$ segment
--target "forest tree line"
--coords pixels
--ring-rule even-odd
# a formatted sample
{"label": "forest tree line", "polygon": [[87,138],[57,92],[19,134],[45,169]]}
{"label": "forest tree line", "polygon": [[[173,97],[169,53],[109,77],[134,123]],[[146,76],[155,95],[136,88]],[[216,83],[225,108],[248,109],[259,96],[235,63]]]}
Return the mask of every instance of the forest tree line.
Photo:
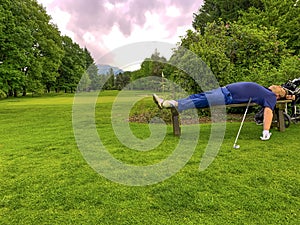
{"label": "forest tree line", "polygon": [[198,87],[188,74],[173,65],[180,65],[185,68],[193,68],[193,63],[189,58],[189,52],[191,52],[203,60],[213,73],[221,85],[239,81],[254,81],[266,86],[273,84],[280,84],[290,79],[299,77],[300,55],[300,2],[296,0],[205,0],[202,6],[195,10],[194,17],[192,24],[194,29],[186,31],[170,59],[167,59],[157,51],[143,61],[139,70],[125,72],[116,76],[112,71],[105,75],[99,76],[97,68],[88,49],[82,48],[69,37],[61,35],[56,25],[52,23],[44,8],[34,0],[13,1],[5,0],[0,0],[0,96],[16,96],[28,93],[40,93],[54,91],[75,91],[79,82],[78,88],[86,91],[100,89],[116,89],[120,90],[133,81],[145,77],[151,76],[164,77],[177,83],[190,92],[201,91],[201,87]]}
{"label": "forest tree line", "polygon": [[51,22],[51,18],[46,12],[45,8],[34,0],[24,0],[20,1],[14,0],[0,0],[0,92],[0,96],[12,96],[25,95],[28,93],[41,93],[53,91],[74,91],[82,75],[87,71],[91,78],[96,77],[97,69],[93,59],[90,53],[86,48],[82,48],[69,37],[61,35],[56,25]]}

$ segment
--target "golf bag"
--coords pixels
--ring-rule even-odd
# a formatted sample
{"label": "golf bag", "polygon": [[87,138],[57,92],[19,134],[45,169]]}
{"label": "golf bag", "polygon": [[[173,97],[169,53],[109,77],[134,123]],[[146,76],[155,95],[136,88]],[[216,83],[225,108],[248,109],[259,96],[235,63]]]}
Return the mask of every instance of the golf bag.
{"label": "golf bag", "polygon": [[284,88],[288,91],[288,94],[293,95],[295,95],[295,101],[294,99],[290,105],[289,103],[287,110],[286,108],[286,112],[290,115],[291,119],[294,123],[296,123],[300,121],[300,111],[299,107],[300,99],[300,78],[297,78],[291,81],[292,80],[290,80],[281,86]]}
{"label": "golf bag", "polygon": [[[287,109],[285,110],[284,114],[285,126],[287,127],[289,126],[291,121],[295,123],[299,121],[300,121],[300,109],[298,109],[300,101],[300,78],[295,78],[297,79],[287,81],[287,82],[281,85],[288,93],[290,95],[295,95],[295,100],[293,100],[291,104],[289,104]],[[264,109],[262,108],[255,114],[254,118],[255,122],[259,125],[263,124],[263,116]]]}
{"label": "golf bag", "polygon": [[262,106],[259,111],[255,114],[254,119],[257,125],[261,125],[263,124],[264,116],[264,109]]}

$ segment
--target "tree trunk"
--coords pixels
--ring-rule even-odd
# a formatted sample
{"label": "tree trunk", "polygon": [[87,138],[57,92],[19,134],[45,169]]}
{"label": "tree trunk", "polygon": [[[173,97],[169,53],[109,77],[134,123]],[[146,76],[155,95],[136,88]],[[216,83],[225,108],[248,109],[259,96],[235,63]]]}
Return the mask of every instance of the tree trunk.
{"label": "tree trunk", "polygon": [[22,96],[26,96],[27,93],[26,88],[25,86],[23,89],[23,91]]}
{"label": "tree trunk", "polygon": [[14,90],[14,97],[18,97],[18,91],[16,90]]}
{"label": "tree trunk", "polygon": [[11,89],[8,91],[8,95],[6,96],[10,97],[13,96],[13,91]]}

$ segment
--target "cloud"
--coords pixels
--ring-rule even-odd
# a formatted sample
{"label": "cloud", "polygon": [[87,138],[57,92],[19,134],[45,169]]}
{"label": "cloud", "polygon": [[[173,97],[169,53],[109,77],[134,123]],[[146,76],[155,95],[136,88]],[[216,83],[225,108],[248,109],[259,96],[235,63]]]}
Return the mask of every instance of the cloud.
{"label": "cloud", "polygon": [[173,6],[169,7],[166,9],[166,14],[168,17],[172,17],[176,18],[176,17],[180,16],[180,11],[177,7]]}
{"label": "cloud", "polygon": [[54,21],[65,35],[72,34],[72,39],[82,46],[86,46],[92,53],[94,57],[98,57],[104,54],[114,46],[120,46],[124,44],[136,41],[154,40],[169,41],[179,40],[179,36],[184,34],[185,30],[191,28],[193,17],[193,13],[197,13],[203,2],[203,0],[196,1],[192,0],[152,0],[150,1],[136,0],[46,0],[39,0],[39,2],[47,4],[47,10],[52,16]]}

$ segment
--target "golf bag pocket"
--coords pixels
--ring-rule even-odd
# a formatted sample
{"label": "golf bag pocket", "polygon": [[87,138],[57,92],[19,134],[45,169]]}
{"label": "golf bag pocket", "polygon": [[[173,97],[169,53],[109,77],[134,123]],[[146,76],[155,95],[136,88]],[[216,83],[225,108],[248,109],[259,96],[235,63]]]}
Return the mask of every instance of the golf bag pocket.
{"label": "golf bag pocket", "polygon": [[262,108],[264,107],[260,108],[260,110],[255,114],[254,119],[257,125],[261,125],[263,124],[264,116],[264,108]]}

